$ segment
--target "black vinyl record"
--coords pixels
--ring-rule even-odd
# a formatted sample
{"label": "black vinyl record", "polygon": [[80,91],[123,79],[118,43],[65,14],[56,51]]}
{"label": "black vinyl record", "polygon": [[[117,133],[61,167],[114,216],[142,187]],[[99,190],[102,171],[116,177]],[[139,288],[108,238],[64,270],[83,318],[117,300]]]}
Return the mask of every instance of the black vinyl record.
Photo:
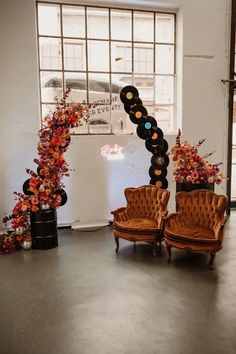
{"label": "black vinyl record", "polygon": [[134,104],[139,97],[139,93],[136,87],[129,85],[124,87],[123,87],[120,93],[120,98],[123,103],[123,104],[127,104],[131,105]]}
{"label": "black vinyl record", "polygon": [[124,104],[124,109],[127,114],[130,114],[130,109],[134,107],[136,105],[142,106],[143,104],[141,99],[139,97],[135,102],[135,103],[131,105],[129,104]]}
{"label": "black vinyl record", "polygon": [[146,140],[144,139],[148,139],[151,136],[152,132],[151,134],[151,129],[146,129],[144,125],[145,124],[141,124],[139,125],[138,125],[136,130],[137,134],[140,138]]}
{"label": "black vinyl record", "polygon": [[150,139],[146,140],[145,145],[148,151],[149,151],[154,154],[165,154],[168,150],[168,144],[166,140],[164,139],[159,140],[157,144],[153,145],[148,142],[149,140]]}
{"label": "black vinyl record", "polygon": [[43,169],[38,166],[37,170],[37,174],[41,177],[44,177],[42,176],[44,175],[40,174],[40,170]]}
{"label": "black vinyl record", "polygon": [[130,115],[130,120],[135,124],[140,124],[147,120],[146,119],[148,115],[147,111],[145,107],[141,105],[133,105],[131,109],[130,107],[129,117]]}
{"label": "black vinyl record", "polygon": [[60,190],[55,191],[55,194],[59,194],[61,197],[61,206],[65,205],[67,201],[67,194],[64,189],[60,189]]}
{"label": "black vinyl record", "polygon": [[167,176],[167,170],[166,168],[162,169],[158,168],[154,168],[153,166],[150,166],[149,171],[149,175],[150,177],[158,180],[159,179],[163,178]]}
{"label": "black vinyl record", "polygon": [[30,188],[29,182],[30,184],[30,179],[27,179],[24,183],[22,188],[25,195],[33,195],[34,193],[30,191],[29,187]]}
{"label": "black vinyl record", "polygon": [[144,125],[146,129],[152,129],[152,135],[153,133],[153,132],[157,126],[157,122],[154,117],[150,116],[146,116],[148,117],[145,119]]}
{"label": "black vinyl record", "polygon": [[147,118],[143,120],[141,124],[138,125],[137,130],[137,135],[142,139],[149,139],[153,134],[153,130],[154,130],[157,123],[155,119],[153,117],[149,116]]}
{"label": "black vinyl record", "polygon": [[149,140],[148,138],[148,142],[153,145],[157,144],[160,139],[163,139],[164,133],[163,135],[163,131],[158,127],[156,125],[154,129],[153,127],[153,134]]}
{"label": "black vinyl record", "polygon": [[148,183],[150,184],[158,186],[159,188],[166,189],[168,188],[168,182],[166,178],[158,179],[156,180],[155,178],[151,178],[150,182]]}
{"label": "black vinyl record", "polygon": [[156,154],[154,154],[151,159],[151,164],[154,168],[159,169],[165,169],[169,164],[169,159],[168,155],[164,154],[154,155]]}

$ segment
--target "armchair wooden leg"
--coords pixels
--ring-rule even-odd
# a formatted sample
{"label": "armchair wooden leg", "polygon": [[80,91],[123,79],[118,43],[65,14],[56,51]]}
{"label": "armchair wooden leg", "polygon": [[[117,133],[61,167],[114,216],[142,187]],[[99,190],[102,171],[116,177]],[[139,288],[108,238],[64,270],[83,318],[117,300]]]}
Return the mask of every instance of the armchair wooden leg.
{"label": "armchair wooden leg", "polygon": [[153,256],[156,256],[157,254],[157,241],[153,241]]}
{"label": "armchair wooden leg", "polygon": [[159,246],[158,253],[161,254],[162,252],[162,240],[159,240]]}
{"label": "armchair wooden leg", "polygon": [[171,261],[171,247],[169,246],[167,246],[168,256],[168,260],[167,261],[169,265]]}
{"label": "armchair wooden leg", "polygon": [[209,267],[212,271],[213,268],[213,264],[215,257],[215,253],[210,253],[210,256]]}
{"label": "armchair wooden leg", "polygon": [[115,252],[116,250],[117,255],[118,254],[119,248],[119,238],[115,237],[116,247],[117,245]]}

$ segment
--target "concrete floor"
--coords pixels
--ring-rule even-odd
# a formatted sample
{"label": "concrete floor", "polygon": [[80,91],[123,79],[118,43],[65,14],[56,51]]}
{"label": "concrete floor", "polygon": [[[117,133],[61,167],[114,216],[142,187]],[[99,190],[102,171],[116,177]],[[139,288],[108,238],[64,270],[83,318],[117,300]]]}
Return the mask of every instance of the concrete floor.
{"label": "concrete floor", "polygon": [[136,251],[132,244],[121,240],[119,257],[114,254],[115,245],[110,226],[94,232],[85,232],[65,230],[59,232],[59,248],[43,251],[18,251],[11,255],[0,256],[0,354],[170,354],[236,354],[236,213],[234,212],[228,221],[225,237],[224,248],[216,257],[214,271],[207,269],[208,256],[204,254],[196,255],[173,250],[173,262],[169,267],[166,262],[167,256],[165,246],[162,247],[162,255],[156,258],[152,256],[151,246],[147,244],[137,244]]}

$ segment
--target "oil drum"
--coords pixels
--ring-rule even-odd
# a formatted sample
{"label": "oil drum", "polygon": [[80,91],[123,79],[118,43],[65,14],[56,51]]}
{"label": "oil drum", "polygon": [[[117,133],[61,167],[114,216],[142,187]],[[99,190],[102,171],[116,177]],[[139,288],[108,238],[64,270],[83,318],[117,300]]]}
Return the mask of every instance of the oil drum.
{"label": "oil drum", "polygon": [[44,210],[40,210],[36,212],[31,212],[30,217],[31,228],[32,244],[32,249],[41,249],[41,250],[53,248],[58,246],[57,222],[57,214],[56,209],[46,209]]}

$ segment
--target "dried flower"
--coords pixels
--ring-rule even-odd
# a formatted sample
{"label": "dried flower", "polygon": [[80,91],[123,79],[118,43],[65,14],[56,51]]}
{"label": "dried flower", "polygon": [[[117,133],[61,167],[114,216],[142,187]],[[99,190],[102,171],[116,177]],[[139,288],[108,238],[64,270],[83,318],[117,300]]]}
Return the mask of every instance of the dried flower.
{"label": "dried flower", "polygon": [[186,141],[181,142],[181,131],[179,128],[176,138],[176,144],[171,148],[170,154],[172,158],[175,181],[181,183],[185,182],[197,184],[202,184],[213,183],[220,184],[225,177],[220,169],[221,162],[214,164],[210,163],[205,159],[213,154],[213,152],[206,154],[201,157],[198,153],[198,148],[204,143],[205,139],[200,140],[196,145],[192,146]]}
{"label": "dried flower", "polygon": [[[39,137],[38,148],[38,152],[39,158],[33,160],[37,165],[37,173],[27,168],[26,171],[30,176],[28,189],[30,193],[26,195],[20,193],[14,192],[15,198],[17,202],[10,216],[6,216],[2,219],[5,224],[10,223],[14,231],[2,244],[0,248],[0,252],[9,253],[15,249],[15,240],[23,240],[29,237],[29,232],[30,228],[29,221],[29,213],[38,211],[46,204],[51,208],[58,208],[61,204],[61,195],[58,193],[64,186],[61,179],[65,176],[69,176],[69,167],[63,155],[66,151],[70,143],[70,128],[78,127],[87,122],[88,110],[91,106],[85,104],[85,102],[79,104],[71,103],[65,103],[71,89],[67,89],[60,102],[56,98],[56,110],[50,112],[45,118],[44,127],[38,133]],[[20,229],[24,230],[19,236],[17,232]]]}

